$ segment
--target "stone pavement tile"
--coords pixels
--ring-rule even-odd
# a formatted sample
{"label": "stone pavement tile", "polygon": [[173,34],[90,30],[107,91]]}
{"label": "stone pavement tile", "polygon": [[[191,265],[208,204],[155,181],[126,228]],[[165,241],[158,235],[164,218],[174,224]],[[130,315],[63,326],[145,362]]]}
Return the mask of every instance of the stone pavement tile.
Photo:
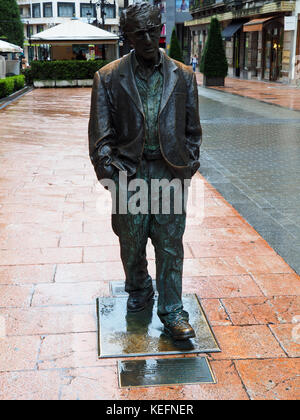
{"label": "stone pavement tile", "polygon": [[294,270],[278,255],[274,256],[248,256],[250,257],[243,256],[239,256],[236,258],[239,264],[247,270],[247,272],[256,273],[294,273]]}
{"label": "stone pavement tile", "polygon": [[[112,232],[90,233],[83,232],[71,233],[67,233],[62,235],[60,243],[60,247],[80,247],[97,246],[118,245],[119,241],[117,236]],[[86,224],[83,225],[86,226]]]}
{"label": "stone pavement tile", "polygon": [[230,361],[212,361],[210,364],[216,378],[217,382],[216,384],[187,385],[185,385],[184,390],[186,399],[199,400],[219,400],[223,401],[228,400],[249,400],[249,399],[233,363]]}
{"label": "stone pavement tile", "polygon": [[33,285],[0,285],[0,307],[28,307],[30,304],[33,292]]}
{"label": "stone pavement tile", "polygon": [[24,249],[45,248],[53,248],[58,246],[59,240],[59,235],[52,233],[48,233],[47,235],[31,231],[31,235],[25,236],[25,232],[21,232],[17,234],[11,233],[7,235],[3,235],[0,232],[0,248],[3,250],[21,249],[26,248]]}
{"label": "stone pavement tile", "polygon": [[120,280],[124,279],[124,273],[121,261],[116,262],[89,263],[79,264],[62,264],[57,266],[57,270],[55,280],[58,283],[92,282],[107,280]]}
{"label": "stone pavement tile", "polygon": [[263,325],[257,325],[253,326],[214,326],[213,330],[221,349],[221,353],[214,353],[210,355],[216,360],[224,359],[243,359],[258,358],[256,359],[268,358],[285,357],[285,354],[267,326]]}
{"label": "stone pavement tile", "polygon": [[86,263],[93,263],[109,261],[119,261],[120,259],[120,247],[117,245],[112,246],[108,245],[107,246],[95,247],[84,247],[83,252],[83,262]]}
{"label": "stone pavement tile", "polygon": [[210,230],[197,225],[196,226],[192,225],[191,226],[187,226],[183,237],[183,241],[188,243],[192,242],[205,241],[212,241],[213,239],[210,233]]}
{"label": "stone pavement tile", "polygon": [[245,221],[239,216],[235,216],[231,215],[229,216],[223,215],[218,217],[209,215],[209,217],[206,213],[201,226],[204,228],[212,229],[217,228],[221,228],[240,227],[244,227],[245,225]]}
{"label": "stone pavement tile", "polygon": [[[284,85],[273,82],[251,81],[235,78],[227,77],[225,80],[225,87],[213,87],[212,89],[226,92],[259,100],[266,103],[270,103],[280,105],[280,106],[296,110],[300,110],[299,89],[295,86]],[[203,85],[203,75],[197,71],[196,75],[198,84]]]}
{"label": "stone pavement tile", "polygon": [[[86,263],[90,263],[110,261],[120,261],[120,248],[118,244],[114,246],[90,247],[85,247],[83,253],[83,261]],[[153,246],[149,243],[146,251],[148,260],[152,260],[155,259],[155,252]],[[193,258],[192,253],[188,244],[184,244],[184,254],[185,258]]]}
{"label": "stone pavement tile", "polygon": [[221,299],[234,325],[263,324],[269,324],[290,323],[294,317],[300,314],[300,296],[277,296],[269,298],[263,297],[235,298]]}
{"label": "stone pavement tile", "polygon": [[[274,334],[281,346],[285,351],[289,357],[296,357],[300,358],[300,316],[294,318],[295,323],[289,324],[274,325],[270,325],[270,329]],[[300,399],[300,394],[299,397]]]}
{"label": "stone pavement tile", "polygon": [[37,361],[40,344],[41,340],[39,336],[24,336],[20,337],[8,337],[0,338],[0,372],[5,372],[21,370],[32,370],[36,368]]}
{"label": "stone pavement tile", "polygon": [[83,222],[76,222],[72,221],[55,223],[56,224],[45,222],[47,223],[22,223],[19,219],[19,222],[14,224],[0,224],[0,230],[2,238],[8,237],[19,236],[24,235],[24,238],[33,235],[49,237],[51,241],[54,236],[59,238],[61,234],[70,232],[75,233],[81,233],[83,229]]}
{"label": "stone pavement tile", "polygon": [[44,370],[62,368],[74,368],[93,367],[109,365],[113,365],[116,363],[116,359],[98,359],[97,332],[91,333],[59,334],[43,336],[43,338],[38,361],[38,370]]}
{"label": "stone pavement tile", "polygon": [[279,359],[259,360],[241,360],[235,361],[235,365],[251,399],[254,400],[300,400],[300,377],[299,373],[300,369],[300,359]]}
{"label": "stone pavement tile", "polygon": [[35,289],[31,305],[33,307],[59,305],[83,305],[85,304],[90,305],[95,304],[97,296],[109,296],[109,282],[105,281],[101,282],[90,282],[70,284],[66,283],[43,284],[35,286]]}
{"label": "stone pavement tile", "polygon": [[276,252],[269,247],[264,244],[262,240],[250,241],[244,242],[235,240],[235,241],[228,240],[220,241],[217,240],[213,241],[210,238],[208,241],[194,242],[189,243],[193,253],[194,258],[205,257],[220,257],[246,255],[256,256],[260,255],[268,255],[277,256]]}
{"label": "stone pavement tile", "polygon": [[[66,222],[70,220],[71,221],[81,221],[88,222],[94,224],[100,224],[102,219],[103,219],[103,214],[99,213],[95,211],[87,210],[76,211],[71,211],[65,210],[63,213],[63,221]],[[109,214],[107,214],[106,217],[109,218]]]}
{"label": "stone pavement tile", "polygon": [[[220,204],[220,200],[214,199],[206,199],[204,205],[204,216],[205,218],[216,217],[216,218],[223,217],[234,217],[239,213],[235,213],[233,208],[229,205],[225,206]],[[189,216],[187,219],[189,220]]]}
{"label": "stone pavement tile", "polygon": [[238,241],[242,242],[255,241],[262,238],[260,236],[254,229],[247,225],[243,227],[235,227],[225,228],[227,227],[219,228],[213,228],[209,229],[209,234],[211,238],[217,241]]}
{"label": "stone pavement tile", "polygon": [[226,276],[235,275],[240,275],[247,274],[246,269],[241,266],[233,257],[227,257],[225,258],[203,258],[185,259],[184,264],[183,272],[185,277],[211,276],[217,276],[222,275]]}
{"label": "stone pavement tile", "polygon": [[65,370],[70,379],[69,383],[65,384],[61,387],[60,399],[63,400],[128,400],[128,390],[123,390],[118,387],[117,366],[115,361],[111,366],[103,366],[91,368],[82,368]]}
{"label": "stone pavement tile", "polygon": [[229,317],[226,313],[224,308],[221,303],[219,299],[201,299],[201,304],[207,318],[209,322],[212,326],[221,326],[232,325],[232,323]]}
{"label": "stone pavement tile", "polygon": [[29,265],[40,264],[73,263],[77,263],[82,262],[82,248],[42,248],[40,249],[29,249],[7,250],[0,250],[0,265]]}
{"label": "stone pavement tile", "polygon": [[55,306],[45,307],[38,307],[26,309],[0,309],[0,316],[4,317],[6,326],[6,334],[9,336],[36,335],[55,334],[59,334],[77,332],[92,332],[96,331],[97,322],[96,321],[96,304],[92,305]]}
{"label": "stone pavement tile", "polygon": [[21,284],[30,284],[47,283],[51,283],[53,280],[55,272],[55,265],[49,265],[38,265],[16,266],[0,266],[0,284],[6,285]]}
{"label": "stone pavement tile", "polygon": [[300,276],[295,273],[271,274],[259,274],[255,273],[252,276],[255,281],[266,296],[285,295],[300,295]]}
{"label": "stone pavement tile", "polygon": [[184,293],[194,293],[198,294],[200,298],[215,298],[256,296],[262,296],[262,293],[259,288],[249,275],[225,276],[221,275],[219,276],[195,277],[183,279],[183,289]]}
{"label": "stone pavement tile", "polygon": [[33,212],[37,211],[63,211],[67,209],[70,210],[78,211],[83,209],[83,198],[80,202],[74,203],[70,203],[66,202],[65,196],[59,200],[47,199],[43,197],[37,202],[38,198],[32,196],[32,201],[25,202],[21,203],[17,202],[13,203],[8,203],[4,204],[0,210],[10,212],[23,212],[24,210]]}
{"label": "stone pavement tile", "polygon": [[4,214],[0,215],[0,223],[6,223],[13,224],[18,223],[21,219],[23,223],[32,223],[33,221],[36,223],[58,223],[62,220],[63,212],[46,212],[46,211],[33,214],[34,213],[27,211],[29,212],[16,213]]}
{"label": "stone pavement tile", "polygon": [[[112,216],[109,215],[105,216],[100,216],[102,217],[98,219],[100,220],[95,222],[88,221],[90,220],[84,221],[84,233],[87,234],[92,234],[96,236],[97,235],[98,237],[104,234],[112,235],[114,237],[116,236],[113,231],[112,229],[111,222],[111,217]],[[89,235],[84,235],[87,236]]]}
{"label": "stone pavement tile", "polygon": [[65,383],[69,382],[70,378],[65,378],[62,371],[31,371],[0,373],[0,400],[58,400],[61,385]]}

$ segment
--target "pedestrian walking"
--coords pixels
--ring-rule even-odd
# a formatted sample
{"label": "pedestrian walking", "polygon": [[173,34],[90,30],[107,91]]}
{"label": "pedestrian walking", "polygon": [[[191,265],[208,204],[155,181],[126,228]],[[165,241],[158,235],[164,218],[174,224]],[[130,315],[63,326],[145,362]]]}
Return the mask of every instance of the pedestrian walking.
{"label": "pedestrian walking", "polygon": [[198,59],[196,53],[192,59],[192,62],[191,62],[193,69],[194,73],[196,71],[196,67],[198,64]]}

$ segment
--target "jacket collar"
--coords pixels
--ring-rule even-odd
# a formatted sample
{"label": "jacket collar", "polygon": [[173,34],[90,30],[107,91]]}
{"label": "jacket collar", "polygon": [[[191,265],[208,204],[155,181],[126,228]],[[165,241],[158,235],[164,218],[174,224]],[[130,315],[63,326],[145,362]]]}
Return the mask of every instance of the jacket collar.
{"label": "jacket collar", "polygon": [[[120,77],[121,75],[120,83],[123,88],[132,99],[143,116],[144,112],[142,102],[136,86],[132,63],[133,59],[134,51],[132,51],[124,57],[121,61],[120,66]],[[174,62],[169,58],[163,50],[161,50],[163,73],[164,77],[162,99],[161,101],[160,112],[161,113],[168,101],[174,89],[178,79],[178,76],[176,72],[178,68]]]}

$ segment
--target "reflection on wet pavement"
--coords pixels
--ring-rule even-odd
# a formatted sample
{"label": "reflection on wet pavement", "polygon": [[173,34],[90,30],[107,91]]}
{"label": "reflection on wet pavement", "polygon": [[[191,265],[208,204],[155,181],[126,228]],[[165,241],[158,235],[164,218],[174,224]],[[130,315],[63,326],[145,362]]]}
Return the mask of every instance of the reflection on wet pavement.
{"label": "reflection on wet pavement", "polygon": [[145,355],[153,355],[191,353],[218,352],[220,350],[213,335],[197,298],[195,295],[185,295],[183,298],[184,308],[189,312],[191,324],[195,330],[196,334],[196,338],[183,341],[174,341],[164,333],[163,326],[157,315],[157,300],[153,299],[152,303],[143,311],[136,313],[127,313],[126,306],[127,298],[120,297],[110,298],[98,298],[98,318],[100,334],[99,344],[100,342],[99,357],[119,357]]}
{"label": "reflection on wet pavement", "polygon": [[270,105],[266,105],[250,99],[234,97],[220,92],[199,88],[200,98],[200,111],[204,135],[201,160],[201,173],[239,212],[285,260],[296,271],[300,273],[300,162],[300,112],[283,109]]}

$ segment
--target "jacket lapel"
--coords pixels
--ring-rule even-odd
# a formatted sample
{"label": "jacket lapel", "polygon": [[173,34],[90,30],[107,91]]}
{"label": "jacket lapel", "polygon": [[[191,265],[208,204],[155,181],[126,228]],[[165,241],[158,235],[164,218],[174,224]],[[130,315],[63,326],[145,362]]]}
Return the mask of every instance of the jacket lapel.
{"label": "jacket lapel", "polygon": [[[123,88],[131,98],[134,102],[139,111],[144,115],[143,107],[140,96],[137,89],[133,72],[132,67],[132,52],[127,54],[121,62],[120,69],[120,83]],[[123,105],[126,106],[126,104]]]}
{"label": "jacket lapel", "polygon": [[163,67],[164,79],[163,90],[160,109],[160,113],[162,112],[168,101],[176,85],[178,78],[178,76],[176,72],[178,68],[174,62],[163,52]]}
{"label": "jacket lapel", "polygon": [[[134,76],[132,69],[132,56],[133,52],[131,52],[121,60],[120,69],[120,83],[123,88],[132,99],[140,112],[144,115],[143,107],[140,96],[137,89]],[[175,63],[163,52],[163,69],[164,77],[163,90],[160,109],[160,114],[168,102],[168,101],[176,85],[178,78],[178,76],[176,72],[178,69]]]}

